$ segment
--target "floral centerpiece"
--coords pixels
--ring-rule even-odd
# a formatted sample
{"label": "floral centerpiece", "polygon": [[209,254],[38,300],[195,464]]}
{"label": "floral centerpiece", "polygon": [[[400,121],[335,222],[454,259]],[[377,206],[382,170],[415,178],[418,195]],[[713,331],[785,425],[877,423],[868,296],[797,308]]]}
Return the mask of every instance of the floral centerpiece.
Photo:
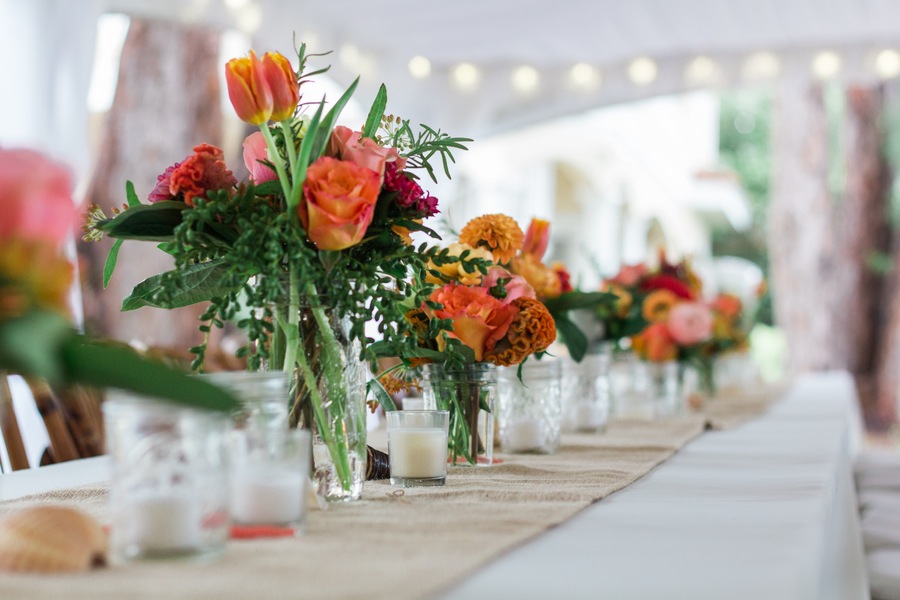
{"label": "floral centerpiece", "polygon": [[[466,141],[423,125],[417,132],[407,120],[385,115],[387,92],[382,85],[360,131],[336,125],[339,114],[356,89],[355,81],[335,103],[301,101],[303,83],[325,70],[307,71],[306,45],[300,45],[296,70],[282,54],[268,52],[260,58],[254,53],[229,61],[225,70],[229,96],[239,118],[260,128],[244,141],[244,159],[251,173],[250,181],[237,182],[218,148],[201,143],[190,156],[166,169],[146,203],[140,202],[129,183],[128,208],[110,219],[95,214],[94,231],[117,238],[107,269],[107,278],[113,269],[116,248],[123,239],[151,240],[175,258],[175,268],[140,283],[123,303],[124,311],[146,306],[170,308],[202,302],[209,303],[200,329],[206,333],[230,319],[246,332],[249,343],[239,351],[252,368],[282,369],[296,375],[291,407],[291,422],[315,428],[317,475],[321,489],[331,498],[358,498],[365,457],[365,413],[359,357],[374,340],[366,336],[365,325],[374,322],[385,341],[414,345],[407,334],[411,325],[404,315],[407,305],[422,302],[421,290],[407,284],[408,272],[424,269],[432,251],[411,246],[410,231],[437,237],[421,220],[438,213],[437,199],[420,187],[417,171],[436,179],[431,161],[439,159],[448,178],[453,150],[464,150]],[[191,349],[197,354],[196,367],[201,368],[206,343]]]}
{"label": "floral centerpiece", "polygon": [[64,257],[63,247],[72,234],[79,215],[71,196],[71,184],[68,170],[33,150],[0,150],[0,201],[4,214],[0,227],[0,369],[27,376],[40,377],[57,387],[77,383],[103,387],[116,387],[190,406],[227,411],[236,407],[236,400],[216,388],[156,362],[145,359],[126,345],[88,338],[74,328],[68,307],[73,276],[72,264]]}
{"label": "floral centerpiece", "polygon": [[517,222],[506,215],[491,214],[471,219],[459,233],[459,241],[433,254],[427,268],[415,276],[414,286],[427,296],[423,302],[411,305],[406,317],[416,347],[389,342],[378,343],[380,355],[402,358],[402,362],[380,375],[379,380],[390,390],[406,377],[419,375],[426,397],[434,407],[450,411],[449,446],[453,462],[490,464],[493,420],[490,416],[494,396],[495,366],[517,365],[533,354],[544,351],[556,338],[555,322],[546,307],[537,299],[534,287],[522,276],[512,273],[512,266],[527,240]]}

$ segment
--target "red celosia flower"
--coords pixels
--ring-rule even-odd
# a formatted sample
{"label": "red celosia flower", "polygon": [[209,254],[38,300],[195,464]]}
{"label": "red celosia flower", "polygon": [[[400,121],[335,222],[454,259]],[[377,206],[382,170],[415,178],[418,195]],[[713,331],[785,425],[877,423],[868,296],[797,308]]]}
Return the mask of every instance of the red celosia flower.
{"label": "red celosia flower", "polygon": [[200,144],[194,148],[194,154],[166,169],[164,173],[158,177],[158,182],[148,199],[152,202],[164,200],[181,200],[189,206],[193,206],[193,199],[197,197],[205,197],[207,192],[230,189],[237,185],[237,181],[230,170],[226,167],[222,150],[209,144]]}
{"label": "red celosia flower", "polygon": [[389,162],[385,164],[384,187],[386,191],[396,193],[396,204],[404,209],[414,209],[420,217],[430,217],[439,212],[437,208],[438,199],[422,189],[417,182],[407,177],[405,173],[399,168],[395,162]]}
{"label": "red celosia flower", "polygon": [[647,278],[641,285],[641,290],[645,292],[662,289],[669,290],[681,298],[689,300],[694,299],[694,294],[688,285],[675,277],[670,275],[661,274]]}

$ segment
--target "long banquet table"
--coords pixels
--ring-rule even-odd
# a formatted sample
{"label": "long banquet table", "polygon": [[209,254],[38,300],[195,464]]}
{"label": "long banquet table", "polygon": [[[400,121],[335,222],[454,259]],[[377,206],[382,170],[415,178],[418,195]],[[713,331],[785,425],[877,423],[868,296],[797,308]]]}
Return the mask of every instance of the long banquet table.
{"label": "long banquet table", "polygon": [[[481,598],[535,598],[798,599],[863,599],[869,597],[851,471],[852,460],[859,447],[861,430],[853,381],[844,373],[828,373],[801,377],[766,414],[729,430],[705,432],[631,486],[589,506],[571,519],[499,557],[438,596],[445,600]],[[0,475],[0,501],[108,480],[108,463],[104,457]],[[0,578],[0,597],[5,585]]]}

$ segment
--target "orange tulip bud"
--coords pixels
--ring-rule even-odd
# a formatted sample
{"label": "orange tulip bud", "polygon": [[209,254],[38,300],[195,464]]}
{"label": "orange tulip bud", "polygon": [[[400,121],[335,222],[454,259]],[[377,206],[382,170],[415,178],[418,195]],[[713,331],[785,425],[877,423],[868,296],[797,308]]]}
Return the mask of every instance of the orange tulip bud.
{"label": "orange tulip bud", "polygon": [[262,59],[262,64],[265,80],[268,85],[272,95],[273,107],[271,118],[274,121],[282,121],[291,117],[299,101],[299,84],[295,73],[288,59],[278,52],[267,52]]}
{"label": "orange tulip bud", "polygon": [[271,118],[273,110],[273,95],[265,76],[265,70],[262,63],[252,50],[249,56],[230,60],[226,65],[225,75],[230,100],[239,118],[247,123],[258,125],[265,123]]}
{"label": "orange tulip bud", "polygon": [[549,240],[549,231],[550,225],[549,221],[533,218],[525,234],[522,250],[522,254],[528,254],[532,255],[538,259],[541,259],[546,251]]}

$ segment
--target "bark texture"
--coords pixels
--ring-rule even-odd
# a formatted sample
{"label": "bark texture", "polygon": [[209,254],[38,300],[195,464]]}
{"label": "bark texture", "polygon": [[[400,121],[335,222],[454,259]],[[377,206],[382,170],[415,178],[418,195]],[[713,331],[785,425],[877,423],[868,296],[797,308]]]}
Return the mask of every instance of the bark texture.
{"label": "bark texture", "polygon": [[[144,200],[156,184],[157,175],[189,154],[194,146],[204,142],[221,146],[222,124],[219,77],[219,33],[207,29],[170,23],[132,19],[122,54],[114,102],[107,116],[95,170],[87,195],[87,200],[104,208],[107,214],[125,201],[125,182],[131,179],[139,196]],[[137,340],[147,345],[187,348],[201,341],[197,319],[203,308],[198,306],[170,311],[148,308],[126,313],[120,312],[121,303],[135,285],[146,278],[172,268],[172,260],[152,243],[126,242],[121,249],[116,270],[107,289],[102,290],[102,270],[112,240],[105,239],[98,243],[81,243],[79,250],[84,264],[83,275],[86,327],[90,332],[127,341]]]}

